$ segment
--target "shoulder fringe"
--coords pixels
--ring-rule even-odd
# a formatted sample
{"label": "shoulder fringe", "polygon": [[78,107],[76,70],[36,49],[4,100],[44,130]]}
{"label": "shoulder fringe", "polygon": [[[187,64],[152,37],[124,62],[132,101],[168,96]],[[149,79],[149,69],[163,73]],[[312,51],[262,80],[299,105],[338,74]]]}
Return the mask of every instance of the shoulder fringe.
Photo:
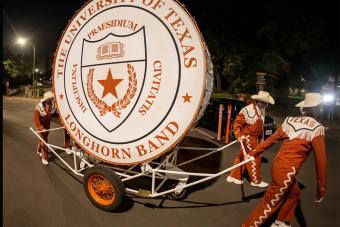
{"label": "shoulder fringe", "polygon": [[[241,109],[240,113],[242,113],[244,115],[246,123],[249,124],[255,124],[258,119],[259,119],[255,112],[255,110],[254,110],[252,105],[249,105]],[[264,117],[260,116],[263,118],[262,120],[264,121]]]}
{"label": "shoulder fringe", "polygon": [[38,103],[40,104],[36,105],[36,109],[39,113],[41,117],[45,117],[47,115],[46,111],[45,111],[42,103]]}
{"label": "shoulder fringe", "polygon": [[284,121],[284,122],[282,125],[282,130],[286,133],[290,140],[292,140],[296,138],[307,140],[309,142],[310,142],[316,137],[322,135],[324,135],[324,127],[320,124],[316,126],[313,130],[303,129],[297,130],[297,131],[290,125],[286,123],[286,121]]}

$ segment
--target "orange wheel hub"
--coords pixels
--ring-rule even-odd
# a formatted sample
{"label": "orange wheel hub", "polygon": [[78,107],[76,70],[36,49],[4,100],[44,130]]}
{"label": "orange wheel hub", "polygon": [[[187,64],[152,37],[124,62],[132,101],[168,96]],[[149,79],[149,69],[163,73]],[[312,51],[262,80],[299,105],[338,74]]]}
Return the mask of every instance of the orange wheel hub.
{"label": "orange wheel hub", "polygon": [[109,205],[113,203],[115,199],[115,190],[113,186],[107,179],[105,176],[98,174],[94,174],[89,177],[88,186],[87,184],[88,190],[92,198],[97,202],[102,205]]}

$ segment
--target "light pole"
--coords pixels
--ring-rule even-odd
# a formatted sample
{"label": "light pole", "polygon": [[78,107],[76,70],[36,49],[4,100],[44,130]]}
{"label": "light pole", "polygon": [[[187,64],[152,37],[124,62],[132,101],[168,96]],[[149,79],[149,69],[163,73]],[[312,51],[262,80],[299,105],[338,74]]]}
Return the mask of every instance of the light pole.
{"label": "light pole", "polygon": [[[34,87],[35,75],[35,62],[36,50],[35,46],[31,43],[29,44],[32,46],[33,50],[33,60],[32,75],[32,81],[33,79],[32,87],[33,91],[32,89],[32,96],[34,96],[34,92],[35,86]],[[22,46],[24,46],[26,42],[26,39],[20,37],[19,39],[18,37],[17,43],[21,45]]]}

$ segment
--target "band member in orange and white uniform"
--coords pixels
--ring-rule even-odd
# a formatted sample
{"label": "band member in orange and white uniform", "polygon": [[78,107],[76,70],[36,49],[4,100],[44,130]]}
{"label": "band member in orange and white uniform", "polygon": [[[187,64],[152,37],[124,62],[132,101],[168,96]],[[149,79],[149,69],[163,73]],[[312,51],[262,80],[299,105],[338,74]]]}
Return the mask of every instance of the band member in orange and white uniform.
{"label": "band member in orange and white uniform", "polygon": [[250,216],[243,225],[244,227],[255,226],[253,227],[261,226],[272,214],[278,210],[277,220],[271,225],[272,227],[279,226],[290,226],[290,222],[294,215],[296,206],[298,202],[300,191],[298,183],[295,178],[302,166],[312,150],[314,155],[317,177],[317,192],[314,202],[318,203],[322,201],[325,195],[326,189],[327,165],[324,138],[324,128],[316,119],[320,114],[321,95],[318,93],[307,93],[304,100],[296,105],[301,108],[302,115],[297,117],[287,117],[280,128],[277,129],[275,133],[266,140],[258,145],[249,155],[256,157],[277,142],[282,140],[282,144],[273,162],[272,169],[272,181],[262,199]]}
{"label": "band member in orange and white uniform", "polygon": [[[263,130],[265,115],[265,109],[268,104],[275,104],[274,100],[269,93],[264,91],[260,91],[257,95],[252,95],[251,97],[254,101],[245,107],[241,109],[234,122],[233,128],[236,139],[243,143],[246,153],[250,152],[253,149],[257,146],[259,141],[259,137],[263,136]],[[243,184],[243,174],[245,169],[247,170],[250,178],[250,182],[251,186],[255,186],[263,188],[268,186],[268,184],[262,180],[262,177],[260,173],[261,162],[261,158],[259,155],[255,160],[246,164],[247,165],[232,170],[230,174],[226,180],[233,183],[238,184]],[[234,161],[234,166],[244,160],[243,150],[240,150]]]}
{"label": "band member in orange and white uniform", "polygon": [[[45,130],[51,129],[50,128],[50,124],[52,119],[52,117],[57,117],[60,122],[59,116],[56,110],[56,107],[54,101],[54,94],[50,91],[44,92],[44,96],[36,106],[34,112],[34,120],[35,126],[38,131],[40,131],[39,134],[43,139],[46,142],[48,142],[48,136],[49,132]],[[42,164],[47,165],[48,163],[48,149],[46,145],[41,141],[38,142],[37,150],[37,154],[41,156],[42,160]],[[71,147],[69,134],[68,134],[65,129],[64,134],[64,147],[70,149]]]}

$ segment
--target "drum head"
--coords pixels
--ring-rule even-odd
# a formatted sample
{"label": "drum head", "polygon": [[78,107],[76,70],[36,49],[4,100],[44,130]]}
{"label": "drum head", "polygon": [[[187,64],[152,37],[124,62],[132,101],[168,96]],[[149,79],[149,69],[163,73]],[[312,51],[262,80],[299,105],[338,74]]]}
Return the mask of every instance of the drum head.
{"label": "drum head", "polygon": [[87,152],[105,162],[121,165],[130,165],[153,159],[172,149],[194,125],[202,114],[209,100],[212,89],[212,66],[208,50],[197,26],[193,19],[182,5],[173,0],[151,1],[127,1],[123,2],[94,0],[85,4],[69,22],[60,39],[55,55],[53,70],[53,81],[56,103],[65,127],[75,141]]}

